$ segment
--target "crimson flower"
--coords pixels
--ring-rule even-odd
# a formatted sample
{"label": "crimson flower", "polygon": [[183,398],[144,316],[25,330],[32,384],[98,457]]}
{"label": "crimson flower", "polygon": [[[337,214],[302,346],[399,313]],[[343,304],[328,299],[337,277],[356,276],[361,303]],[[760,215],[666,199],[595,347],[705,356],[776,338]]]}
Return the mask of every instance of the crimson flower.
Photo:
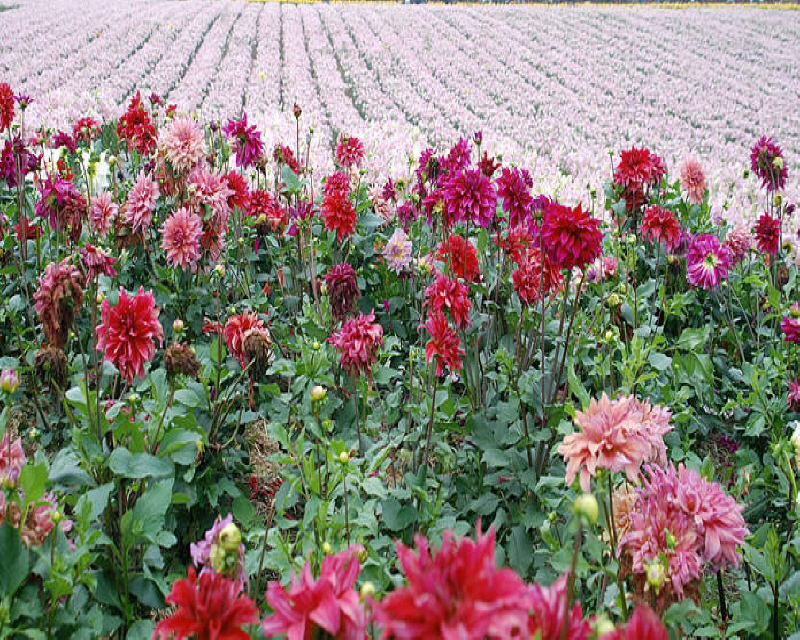
{"label": "crimson flower", "polygon": [[545,254],[544,260],[538,248],[530,248],[519,264],[519,268],[512,273],[512,279],[515,291],[523,304],[528,305],[532,304],[540,299],[541,294],[547,295],[556,291],[560,288],[563,281],[563,277],[558,269]]}
{"label": "crimson flower", "polygon": [[275,148],[273,153],[273,157],[276,162],[280,164],[286,164],[296,175],[300,175],[302,168],[290,147],[278,144]]}
{"label": "crimson flower", "polygon": [[365,156],[365,149],[363,144],[358,138],[343,136],[340,139],[335,151],[335,157],[338,164],[349,169],[354,166],[360,166]]}
{"label": "crimson flower", "polygon": [[791,306],[789,314],[782,319],[781,324],[781,328],[784,335],[784,340],[794,343],[800,343],[800,303],[795,303]]}
{"label": "crimson flower", "polygon": [[753,229],[758,249],[762,252],[776,256],[780,242],[780,220],[772,217],[767,212],[761,215]]}
{"label": "crimson flower", "polygon": [[516,168],[511,169],[503,168],[501,176],[497,179],[498,195],[502,201],[503,209],[509,216],[509,223],[512,228],[521,225],[528,225],[533,199],[530,192],[533,182],[528,171]]}
{"label": "crimson flower", "polygon": [[101,131],[99,125],[95,119],[91,117],[84,117],[77,120],[73,125],[73,137],[76,141],[83,142],[89,142],[99,136]]}
{"label": "crimson flower", "polygon": [[262,155],[264,151],[264,146],[262,141],[260,132],[258,132],[255,125],[249,125],[247,121],[247,114],[243,113],[242,118],[238,121],[229,119],[227,124],[223,127],[223,131],[228,138],[233,138],[232,144],[232,148],[236,156],[236,165],[239,167],[247,167],[254,166],[257,161]]}
{"label": "crimson flower", "polygon": [[440,273],[433,284],[426,289],[426,305],[432,310],[436,311],[449,310],[457,329],[466,328],[469,324],[469,316],[471,305],[468,295],[468,290],[466,285],[459,281],[451,279]]}
{"label": "crimson flower", "polygon": [[336,232],[337,240],[340,242],[346,237],[350,236],[355,230],[358,216],[356,211],[345,192],[336,191],[325,196],[322,205],[322,216],[324,220],[324,225],[327,230]]}
{"label": "crimson flower", "polygon": [[142,155],[148,154],[155,150],[157,139],[156,131],[141,101],[140,91],[132,98],[127,110],[120,118],[117,124],[117,133],[120,138],[126,140]]}
{"label": "crimson flower", "polygon": [[614,183],[627,189],[642,190],[659,182],[666,172],[662,159],[645,148],[637,149],[634,145],[632,148],[621,152],[620,159],[614,174]]}
{"label": "crimson flower", "polygon": [[672,212],[659,206],[651,206],[646,209],[639,226],[639,230],[643,237],[654,243],[662,242],[668,251],[672,251],[680,244],[682,232],[680,224]]}
{"label": "crimson flower", "polygon": [[574,209],[552,201],[545,207],[542,229],[543,242],[552,256],[554,264],[561,269],[571,270],[576,267],[582,269],[601,255],[603,235],[598,226],[600,221],[591,217],[582,208],[580,204]]}
{"label": "crimson flower", "polygon": [[762,181],[762,185],[770,191],[784,188],[789,173],[780,147],[770,138],[764,136],[751,148],[751,169]]}
{"label": "crimson flower", "polygon": [[340,354],[340,364],[354,378],[364,374],[370,381],[372,365],[377,361],[377,349],[383,345],[383,329],[381,325],[375,322],[374,310],[367,314],[359,313],[359,315],[346,321],[338,332],[330,336],[328,340]]}
{"label": "crimson flower", "polygon": [[427,320],[421,327],[426,329],[430,335],[430,339],[426,345],[425,352],[426,363],[430,363],[431,359],[436,358],[436,375],[440,376],[443,371],[443,364],[446,364],[450,371],[456,373],[460,371],[462,367],[461,357],[466,353],[461,349],[459,339],[441,311],[432,311],[428,313]]}
{"label": "crimson flower", "polygon": [[789,382],[789,389],[788,398],[790,409],[795,412],[800,411],[800,378],[796,378]]}
{"label": "crimson flower", "polygon": [[639,605],[627,623],[610,633],[602,636],[601,640],[667,640],[668,636],[667,628],[661,621],[652,609],[646,605]]}
{"label": "crimson flower", "polygon": [[326,178],[322,188],[324,196],[328,196],[334,193],[342,193],[346,195],[349,193],[350,185],[350,178],[342,171],[337,171]]}
{"label": "crimson flower", "polygon": [[473,245],[461,236],[453,234],[449,236],[447,240],[441,243],[437,249],[436,258],[449,266],[450,273],[457,278],[463,278],[468,282],[475,282],[479,280],[480,274],[477,253]]}
{"label": "crimson flower", "polygon": [[454,223],[460,221],[470,221],[485,229],[490,225],[496,216],[497,194],[490,180],[477,169],[467,169],[450,174],[442,189],[444,222],[448,228]]}
{"label": "crimson flower", "polygon": [[250,636],[241,626],[256,623],[258,610],[250,598],[241,592],[241,584],[230,580],[212,571],[203,572],[198,579],[194,567],[188,569],[188,578],[175,581],[166,602],[177,607],[172,615],[158,623],[154,632],[154,638],[173,638],[177,640],[193,637],[197,640],[249,640]]}
{"label": "crimson flower", "polygon": [[241,210],[245,210],[248,205],[250,195],[249,188],[247,181],[239,172],[232,170],[225,174],[224,178],[231,193],[228,197],[228,208],[232,211],[236,205]]}
{"label": "crimson flower", "polygon": [[0,84],[0,133],[11,127],[15,116],[14,95],[9,83],[4,82]]}

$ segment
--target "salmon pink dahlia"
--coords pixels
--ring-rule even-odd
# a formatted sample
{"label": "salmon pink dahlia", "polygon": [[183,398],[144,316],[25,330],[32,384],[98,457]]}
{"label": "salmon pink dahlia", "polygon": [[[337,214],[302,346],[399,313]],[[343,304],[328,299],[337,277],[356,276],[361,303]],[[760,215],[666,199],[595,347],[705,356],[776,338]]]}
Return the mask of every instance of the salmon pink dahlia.
{"label": "salmon pink dahlia", "polygon": [[428,313],[427,322],[420,326],[428,331],[430,338],[425,348],[426,364],[435,358],[436,370],[436,375],[441,376],[443,372],[443,365],[446,365],[451,373],[458,373],[462,367],[462,357],[465,353],[460,346],[460,340],[441,311],[432,311]]}
{"label": "salmon pink dahlia", "polygon": [[230,211],[228,200],[234,193],[228,186],[228,182],[225,176],[216,173],[210,170],[205,165],[200,164],[193,169],[189,176],[189,182],[193,190],[191,199],[194,206],[201,208],[207,205],[219,219],[220,223],[226,224]]}
{"label": "salmon pink dahlia", "polygon": [[254,166],[264,152],[264,147],[260,134],[255,125],[249,125],[247,119],[247,114],[243,113],[242,118],[237,121],[229,119],[227,124],[222,128],[223,132],[232,142],[231,146],[236,156],[236,166],[245,168]]}
{"label": "salmon pink dahlia", "polygon": [[359,313],[359,315],[346,321],[339,331],[330,336],[328,340],[340,354],[340,364],[354,379],[364,374],[369,381],[372,377],[372,366],[377,360],[377,351],[383,344],[383,329],[381,325],[375,322],[374,310],[367,314]]}
{"label": "salmon pink dahlia", "polygon": [[342,136],[339,141],[336,148],[335,153],[336,162],[341,166],[349,169],[354,166],[359,167],[363,161],[365,154],[365,149],[363,144],[358,138],[352,137]]}
{"label": "salmon pink dahlia", "polygon": [[200,242],[203,231],[202,219],[197,214],[193,213],[186,207],[182,207],[168,217],[161,229],[162,237],[161,248],[165,251],[167,262],[173,266],[179,266],[184,270],[190,269],[194,270],[200,257]]}
{"label": "salmon pink dahlia", "polygon": [[58,263],[52,263],[46,267],[38,288],[34,295],[36,312],[43,324],[45,336],[52,345],[58,348],[64,348],[74,317],[75,311],[79,309],[83,299],[82,277],[77,268],[72,265],[70,256]]}
{"label": "salmon pink dahlia", "polygon": [[735,227],[727,233],[723,245],[728,251],[732,267],[744,260],[753,245],[753,237],[751,231],[747,226],[740,224]]}
{"label": "salmon pink dahlia", "polygon": [[686,258],[687,264],[687,279],[690,284],[706,289],[712,289],[718,286],[721,281],[726,278],[730,269],[730,261],[727,248],[719,242],[718,238],[711,234],[702,234],[693,239],[688,249]]}
{"label": "salmon pink dahlia", "polygon": [[686,190],[686,201],[690,204],[701,204],[706,190],[706,180],[704,172],[700,163],[696,158],[688,158],[680,165],[681,186]]}
{"label": "salmon pink dahlia", "polygon": [[667,251],[672,251],[681,243],[682,232],[680,224],[672,212],[657,205],[646,208],[639,226],[639,231],[644,238],[654,243],[663,243]]}
{"label": "salmon pink dahlia", "polygon": [[223,330],[223,336],[228,350],[237,360],[243,369],[247,366],[248,359],[245,348],[245,342],[250,332],[255,331],[267,332],[266,328],[256,313],[246,310],[241,314],[230,316],[227,320]]}
{"label": "salmon pink dahlia", "polygon": [[544,244],[557,267],[563,270],[582,269],[601,255],[603,235],[598,226],[600,221],[591,217],[582,208],[580,204],[574,208],[567,207],[556,202],[552,202],[545,208],[541,234]]}
{"label": "salmon pink dahlia", "polygon": [[104,360],[112,363],[129,383],[144,376],[144,365],[152,359],[155,354],[155,340],[163,345],[163,329],[158,320],[160,310],[155,304],[155,299],[151,291],[145,292],[142,286],[134,297],[130,297],[124,289],[120,287],[117,305],[113,306],[108,298],[104,299],[101,308],[101,323],[97,328],[97,350],[103,353]]}
{"label": "salmon pink dahlia", "polygon": [[105,236],[111,228],[111,223],[116,219],[118,212],[118,208],[109,192],[103,191],[93,198],[89,213],[89,225],[92,231],[101,236]]}
{"label": "salmon pink dahlia", "polygon": [[114,265],[116,258],[110,255],[103,249],[87,243],[81,250],[81,260],[86,276],[86,283],[87,285],[101,275],[109,277],[113,277],[117,275]]}
{"label": "salmon pink dahlia", "polygon": [[156,201],[159,195],[158,184],[142,169],[129,193],[125,217],[125,222],[133,232],[145,232],[149,229],[156,206]]}
{"label": "salmon pink dahlia", "polygon": [[777,254],[780,242],[780,220],[771,216],[767,213],[763,213],[760,217],[754,227],[753,231],[758,249],[762,252],[773,256]]}
{"label": "salmon pink dahlia", "polygon": [[190,118],[179,118],[171,122],[158,143],[175,173],[188,173],[192,168],[203,160],[205,155],[205,143],[202,128]]}

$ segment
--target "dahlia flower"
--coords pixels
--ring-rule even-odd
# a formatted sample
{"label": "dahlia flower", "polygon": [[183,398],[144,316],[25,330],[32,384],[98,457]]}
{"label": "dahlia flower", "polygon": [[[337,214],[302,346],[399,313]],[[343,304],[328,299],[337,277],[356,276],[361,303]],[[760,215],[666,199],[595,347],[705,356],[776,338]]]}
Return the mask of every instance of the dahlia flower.
{"label": "dahlia flower", "polygon": [[544,243],[552,257],[554,264],[561,270],[582,269],[602,254],[603,235],[598,226],[600,221],[591,217],[582,208],[580,204],[574,208],[567,207],[552,201],[545,209],[541,233]]}
{"label": "dahlia flower", "polygon": [[443,374],[443,365],[446,364],[451,373],[458,373],[462,367],[461,357],[466,353],[460,348],[460,341],[454,330],[450,326],[447,319],[441,311],[429,311],[426,322],[420,326],[428,331],[430,338],[425,348],[426,364],[435,358],[437,377]]}
{"label": "dahlia flower", "polygon": [[549,587],[543,587],[537,584],[532,585],[529,590],[531,617],[530,635],[525,637],[537,637],[543,640],[558,640],[561,636],[562,628],[567,624],[566,640],[588,640],[592,630],[589,622],[583,619],[580,603],[576,602],[571,609],[568,620],[565,621],[567,598],[567,584],[568,574],[564,573]]}
{"label": "dahlia flower", "polygon": [[273,152],[273,159],[279,164],[286,164],[292,171],[294,173],[299,176],[302,171],[302,167],[289,146],[277,144]]}
{"label": "dahlia flower", "polygon": [[659,182],[666,173],[662,159],[645,148],[637,149],[634,145],[632,148],[621,152],[620,159],[614,174],[614,183],[631,190],[640,191]]}
{"label": "dahlia flower", "polygon": [[63,131],[58,131],[52,138],[50,145],[50,148],[58,150],[59,149],[64,148],[69,152],[74,154],[76,152],[77,148],[75,141],[70,135]]}
{"label": "dahlia flower", "polygon": [[412,245],[405,232],[401,228],[397,228],[388,241],[384,249],[384,256],[386,260],[387,266],[398,274],[410,266],[411,259]]}
{"label": "dahlia flower", "polygon": [[497,194],[490,180],[484,176],[476,169],[467,169],[451,174],[442,187],[443,203],[443,214],[446,228],[459,221],[470,221],[483,228],[487,228],[495,218],[497,205]]}
{"label": "dahlia flower", "polygon": [[788,398],[790,409],[795,412],[800,411],[800,378],[796,378],[789,382],[789,389]]}
{"label": "dahlia flower", "polygon": [[504,168],[501,175],[496,181],[498,195],[502,202],[503,211],[509,215],[509,223],[512,228],[521,225],[528,226],[533,198],[529,191],[533,184],[530,174],[525,170],[521,170],[516,167],[512,169]]}
{"label": "dahlia flower", "polygon": [[783,317],[781,324],[781,328],[784,335],[784,341],[795,343],[800,343],[800,303],[792,303],[789,314]]}
{"label": "dahlia flower", "polygon": [[17,136],[11,140],[6,140],[0,158],[0,179],[5,180],[9,187],[16,187],[18,180],[18,170],[17,163],[19,160],[21,172],[23,177],[41,168],[41,155],[37,155],[31,152],[20,137]]}
{"label": "dahlia flower", "polygon": [[127,110],[119,119],[117,125],[117,132],[120,139],[127,140],[140,155],[146,155],[155,150],[157,141],[157,134],[148,114],[141,102],[140,92],[137,91],[136,95],[132,98]]}
{"label": "dahlia flower", "polygon": [[471,303],[468,297],[468,289],[465,284],[457,280],[452,280],[443,274],[439,274],[433,284],[426,289],[426,306],[433,311],[449,310],[457,329],[465,329],[469,324],[469,315],[471,307]]}
{"label": "dahlia flower", "polygon": [[335,159],[338,164],[349,169],[354,166],[360,166],[365,156],[365,149],[363,144],[358,138],[342,136],[337,145],[335,152]]}
{"label": "dahlia flower", "polygon": [[788,173],[788,169],[780,147],[770,138],[764,136],[751,148],[751,169],[762,181],[762,185],[770,191],[784,189]]}
{"label": "dahlia flower", "polygon": [[501,165],[501,162],[495,162],[495,157],[489,157],[488,153],[484,150],[483,156],[477,163],[482,174],[490,179]]}
{"label": "dahlia flower", "polygon": [[9,83],[4,82],[0,84],[0,133],[10,128],[13,122],[15,114],[14,95]]}
{"label": "dahlia flower", "polygon": [[128,195],[127,207],[125,213],[125,222],[133,232],[140,231],[144,233],[149,229],[156,206],[156,201],[159,195],[158,184],[142,169]]}
{"label": "dahlia flower", "polygon": [[173,605],[175,609],[171,615],[158,623],[153,634],[154,639],[171,638],[178,640],[192,637],[198,640],[249,640],[250,635],[242,626],[256,623],[258,619],[258,610],[250,598],[241,592],[241,583],[232,581],[215,572],[202,572],[198,579],[194,567],[189,567],[187,579],[176,580],[166,600],[167,604]]}
{"label": "dahlia flower", "polygon": [[19,375],[15,369],[3,369],[0,373],[0,391],[8,393],[15,393],[18,389],[20,385],[20,380]]}
{"label": "dahlia flower", "polygon": [[701,204],[707,187],[705,175],[702,167],[699,161],[695,158],[687,158],[680,166],[681,186],[687,191],[686,201],[690,204]]}
{"label": "dahlia flower", "polygon": [[374,605],[374,619],[382,629],[381,639],[412,640],[423,638],[431,640],[458,638],[473,640],[533,637],[534,633],[529,633],[532,596],[525,584],[512,569],[496,567],[495,532],[493,528],[483,535],[478,525],[474,541],[468,538],[456,539],[451,531],[445,530],[441,548],[431,553],[428,541],[420,535],[415,536],[416,552],[396,541],[397,555],[408,585],[396,589]]}
{"label": "dahlia flower", "polygon": [[754,226],[753,231],[758,249],[763,253],[772,255],[776,255],[780,244],[780,220],[772,217],[767,213],[763,213]]}
{"label": "dahlia flower", "polygon": [[360,313],[355,317],[348,319],[339,331],[330,336],[328,340],[340,354],[340,365],[354,378],[363,374],[371,381],[372,366],[377,360],[377,349],[383,345],[383,329],[381,325],[375,322],[374,310],[367,314]]}
{"label": "dahlia flower", "polygon": [[[57,502],[55,494],[47,492],[36,501],[35,506],[28,509],[24,522],[22,520],[22,515],[19,504],[14,501],[6,502],[5,491],[0,491],[0,526],[8,516],[11,525],[18,530],[21,539],[27,547],[36,546],[41,546],[45,541],[55,525],[51,517],[57,509]],[[72,528],[72,521],[68,519],[62,519],[59,524],[64,533],[68,533]]]}
{"label": "dahlia flower", "polygon": [[325,281],[328,291],[332,315],[336,321],[341,321],[352,312],[360,294],[355,269],[348,263],[340,263],[332,266],[325,275]]}
{"label": "dahlia flower", "polygon": [[101,236],[105,236],[111,228],[111,224],[117,216],[118,212],[118,208],[109,192],[103,191],[93,198],[89,213],[89,227],[96,233]]}
{"label": "dahlia flower", "polygon": [[262,141],[260,132],[258,132],[255,125],[249,125],[247,121],[247,114],[243,113],[241,120],[237,121],[229,119],[227,124],[223,128],[223,133],[229,138],[233,138],[232,144],[232,148],[236,156],[236,166],[246,168],[255,165],[258,160],[264,153],[264,146]]}
{"label": "dahlia flower", "polygon": [[[546,296],[559,290],[563,282],[562,274],[545,254],[544,261],[538,248],[530,248],[518,268],[511,274],[514,288],[523,305],[530,305],[538,301],[542,293]],[[541,281],[544,275],[544,282]]]}
{"label": "dahlia flower", "polygon": [[40,186],[41,192],[41,198],[36,205],[36,212],[39,217],[48,218],[53,229],[57,231],[63,231],[74,222],[73,217],[81,217],[86,214],[78,209],[86,203],[74,184],[58,175],[52,176],[48,175]]}
{"label": "dahlia flower", "polygon": [[[245,547],[241,540],[241,535],[233,522],[233,516],[230,514],[224,518],[218,515],[211,528],[204,534],[204,539],[195,543],[190,543],[190,554],[195,568],[202,572],[213,571],[235,580],[242,584],[246,583],[245,564]],[[238,541],[228,534],[233,530],[238,534]]]}
{"label": "dahlia flower", "polygon": [[611,401],[604,392],[599,401],[592,399],[586,412],[576,412],[574,421],[581,431],[565,437],[558,450],[567,463],[566,481],[569,486],[580,472],[580,486],[585,493],[590,491],[591,478],[595,476],[598,468],[614,472],[624,471],[629,481],[636,482],[642,463],[653,461],[666,462],[666,451],[662,436],[673,428],[669,425],[671,414],[669,410],[632,397],[622,397]]}
{"label": "dahlia flower", "polygon": [[639,231],[642,235],[642,237],[654,243],[663,243],[667,251],[672,251],[680,244],[682,233],[680,224],[672,212],[659,206],[655,205],[646,209],[639,225]]}
{"label": "dahlia flower", "polygon": [[95,119],[91,117],[81,117],[73,124],[72,135],[76,141],[88,143],[100,136],[101,130],[99,125]]}
{"label": "dahlia flower", "polygon": [[86,244],[81,250],[81,260],[86,273],[86,284],[102,275],[109,277],[113,277],[117,275],[114,265],[116,258],[110,255],[101,248]]}
{"label": "dahlia flower", "polygon": [[652,609],[646,605],[638,605],[627,623],[608,634],[603,635],[599,640],[668,640],[668,632],[666,627]]}
{"label": "dahlia flower", "polygon": [[65,344],[74,318],[75,310],[79,309],[83,299],[82,277],[77,268],[72,265],[70,256],[57,263],[52,263],[46,267],[38,288],[34,295],[36,312],[42,322],[45,335],[50,343],[55,347],[62,348]]}
{"label": "dahlia flower", "polygon": [[226,224],[230,211],[228,200],[234,193],[228,186],[228,182],[225,176],[218,175],[202,164],[198,164],[189,175],[189,184],[192,189],[191,198],[194,205],[198,207],[208,206],[220,220],[220,224]]}
{"label": "dahlia flower", "polygon": [[326,178],[322,188],[324,196],[329,196],[335,193],[342,193],[346,196],[349,192],[350,188],[350,178],[342,171],[337,171]]}
{"label": "dahlia flower", "polygon": [[162,239],[161,248],[165,251],[167,262],[173,266],[179,266],[184,270],[190,269],[194,270],[200,257],[200,242],[203,232],[203,223],[201,217],[183,206],[168,217],[161,229]]}
{"label": "dahlia flower", "polygon": [[723,245],[728,251],[731,264],[732,267],[744,260],[751,248],[753,243],[753,237],[751,231],[747,226],[740,224],[735,227],[727,233]]}
{"label": "dahlia flower", "polygon": [[103,300],[101,308],[101,323],[97,328],[97,350],[103,353],[104,360],[111,362],[128,382],[144,376],[144,365],[155,356],[155,343],[156,339],[163,345],[163,329],[158,320],[160,310],[155,304],[155,299],[151,290],[145,293],[142,286],[134,297],[130,297],[121,286],[119,292],[118,303],[114,307],[108,298]]}
{"label": "dahlia flower", "polygon": [[9,443],[11,435],[9,430],[6,430],[0,443],[0,486],[16,486],[20,473],[27,460],[27,458],[23,450],[21,438],[16,438]]}
{"label": "dahlia flower", "polygon": [[322,214],[325,228],[330,231],[335,231],[337,239],[340,243],[345,238],[353,234],[355,230],[358,216],[356,211],[345,192],[336,191],[325,196],[322,205]]}
{"label": "dahlia flower", "polygon": [[202,128],[190,118],[179,118],[171,122],[159,141],[160,148],[165,155],[175,173],[188,173],[192,168],[203,160],[205,156],[205,143]]}
{"label": "dahlia flower", "polygon": [[243,369],[247,366],[248,360],[244,345],[246,338],[250,331],[256,330],[264,332],[268,331],[261,320],[255,312],[246,310],[241,314],[233,315],[228,318],[223,329],[223,336],[229,353],[235,357]]}
{"label": "dahlia flower", "polygon": [[230,192],[227,201],[228,209],[232,210],[236,207],[243,211],[247,208],[250,196],[250,192],[247,180],[238,172],[233,170],[222,176]]}
{"label": "dahlia flower", "polygon": [[436,258],[447,265],[451,274],[457,278],[464,278],[466,282],[477,282],[481,276],[479,267],[477,253],[472,243],[460,236],[453,234],[445,241],[440,244],[436,253]]}
{"label": "dahlia flower", "polygon": [[299,576],[293,574],[288,591],[276,581],[269,582],[267,593],[267,601],[274,613],[267,617],[261,625],[266,638],[284,634],[288,640],[306,640],[321,636],[320,632],[328,633],[329,637],[344,640],[360,640],[366,637],[366,616],[358,593],[354,588],[360,572],[358,554],[360,547],[352,546],[345,551],[324,557],[320,570],[319,577],[315,580],[312,573],[310,560],[306,562]]}
{"label": "dahlia flower", "polygon": [[251,193],[251,195],[248,203],[247,212],[249,216],[257,218],[264,217],[269,228],[273,233],[280,233],[286,225],[288,221],[288,215],[285,209],[280,203],[270,192],[260,189]]}
{"label": "dahlia flower", "polygon": [[722,280],[726,278],[730,269],[730,261],[727,248],[719,242],[718,238],[711,234],[702,234],[695,237],[689,247],[686,258],[687,264],[687,280],[692,285],[707,289],[714,289]]}
{"label": "dahlia flower", "polygon": [[472,148],[470,143],[466,138],[462,137],[456,142],[445,157],[440,159],[441,168],[450,173],[457,173],[467,168],[471,161],[471,156]]}
{"label": "dahlia flower", "polygon": [[527,257],[528,247],[534,242],[534,237],[527,228],[527,226],[511,226],[505,239],[498,237],[495,242],[511,259],[515,263],[520,266]]}

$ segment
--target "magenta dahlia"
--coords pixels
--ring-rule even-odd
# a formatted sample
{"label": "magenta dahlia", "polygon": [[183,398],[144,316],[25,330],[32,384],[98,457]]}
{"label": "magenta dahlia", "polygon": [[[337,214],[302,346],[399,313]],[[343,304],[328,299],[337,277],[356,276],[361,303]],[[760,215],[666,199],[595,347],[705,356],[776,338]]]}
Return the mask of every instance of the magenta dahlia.
{"label": "magenta dahlia", "polygon": [[443,203],[443,213],[445,224],[448,228],[453,224],[460,221],[469,221],[483,228],[487,228],[493,221],[496,215],[497,201],[497,194],[490,180],[477,169],[467,169],[451,174],[442,187]]}
{"label": "magenta dahlia", "polygon": [[383,329],[381,325],[375,322],[374,310],[367,314],[361,313],[357,316],[347,320],[339,331],[330,336],[328,340],[340,354],[340,364],[354,378],[364,374],[369,381],[372,376],[372,366],[377,360],[378,348],[383,345]]}
{"label": "magenta dahlia", "polygon": [[692,285],[707,289],[712,289],[718,286],[721,281],[726,278],[730,269],[730,260],[727,248],[719,242],[718,238],[711,234],[703,234],[695,237],[689,247],[686,258],[687,264],[687,280]]}
{"label": "magenta dahlia", "polygon": [[784,189],[788,174],[788,170],[781,149],[772,139],[764,136],[751,148],[751,169],[762,181],[762,185],[770,191]]}
{"label": "magenta dahlia", "polygon": [[229,119],[227,124],[223,127],[223,131],[227,137],[233,139],[232,144],[233,151],[236,155],[236,163],[238,167],[250,167],[255,165],[258,160],[264,153],[264,147],[260,134],[255,125],[249,125],[247,121],[247,114],[243,113],[242,118],[237,121]]}
{"label": "magenta dahlia", "polygon": [[533,202],[533,198],[530,192],[533,182],[528,171],[515,168],[511,169],[503,168],[501,176],[496,180],[498,195],[502,202],[503,209],[509,216],[509,223],[512,228],[521,225],[528,226]]}

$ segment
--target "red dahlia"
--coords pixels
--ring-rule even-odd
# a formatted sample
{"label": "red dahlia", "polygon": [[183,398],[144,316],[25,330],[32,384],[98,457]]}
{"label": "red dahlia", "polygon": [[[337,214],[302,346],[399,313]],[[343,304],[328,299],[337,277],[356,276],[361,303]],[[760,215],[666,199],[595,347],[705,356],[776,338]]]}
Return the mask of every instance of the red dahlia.
{"label": "red dahlia", "polygon": [[426,305],[433,311],[449,310],[457,329],[466,328],[469,324],[469,316],[471,304],[468,298],[468,290],[466,285],[459,281],[451,279],[440,273],[433,284],[426,289]]}
{"label": "red dahlia", "polygon": [[764,136],[751,148],[751,168],[762,181],[762,185],[771,191],[784,188],[789,173],[780,147],[771,139]]}
{"label": "red dahlia", "polygon": [[244,344],[246,338],[252,330],[261,331],[266,331],[263,322],[258,317],[256,313],[245,310],[242,314],[234,315],[228,318],[223,330],[223,336],[228,350],[237,360],[243,369],[247,366],[247,356],[245,352]]}
{"label": "red dahlia", "polygon": [[360,166],[365,156],[365,149],[363,144],[358,138],[342,136],[336,148],[335,153],[336,160],[339,165],[348,168],[355,166]]}
{"label": "red dahlia", "polygon": [[480,275],[477,253],[473,245],[462,237],[454,234],[450,236],[447,240],[440,244],[435,257],[447,265],[451,274],[457,278],[462,278],[469,282],[479,281]]}
{"label": "red dahlia", "polygon": [[348,262],[331,266],[325,276],[325,281],[328,291],[332,315],[336,321],[341,321],[352,312],[355,304],[359,297],[359,288],[355,270]]}
{"label": "red dahlia", "polygon": [[430,311],[427,317],[427,322],[420,326],[428,331],[430,339],[426,345],[425,351],[426,363],[430,363],[431,359],[436,358],[436,375],[440,376],[443,372],[443,364],[446,364],[451,373],[458,373],[462,367],[461,359],[465,352],[460,347],[459,339],[441,311]]}
{"label": "red dahlia", "polygon": [[379,347],[383,345],[383,329],[381,325],[375,322],[374,310],[366,315],[362,313],[344,323],[340,331],[330,336],[329,341],[341,355],[340,361],[342,368],[355,378],[363,374],[370,380],[372,376],[372,366],[377,360],[377,352]]}
{"label": "red dahlia", "polygon": [[780,242],[780,220],[772,217],[768,213],[764,213],[758,220],[753,230],[756,240],[758,249],[762,252],[772,255],[776,255]]}
{"label": "red dahlia", "polygon": [[534,200],[529,190],[533,186],[533,182],[528,171],[515,168],[511,169],[503,168],[501,177],[497,179],[498,194],[502,202],[503,209],[509,216],[509,223],[512,228],[521,225],[528,225],[531,209]]}
{"label": "red dahlia", "polygon": [[5,83],[0,83],[0,133],[11,127],[15,116],[14,95],[9,84]]}
{"label": "red dahlia", "polygon": [[[549,259],[545,256],[543,269],[541,254],[537,248],[531,248],[527,254],[525,259],[520,262],[519,268],[512,273],[512,278],[515,290],[522,303],[528,306],[540,299],[541,294],[547,295],[559,289],[563,281],[560,271],[553,265]],[[540,281],[544,273],[544,282]]]}
{"label": "red dahlia", "polygon": [[337,240],[341,242],[345,238],[353,234],[355,230],[358,216],[356,211],[345,192],[334,192],[324,197],[322,205],[322,216],[324,220],[324,225],[327,230],[336,232]]}
{"label": "red dahlia", "polygon": [[673,213],[659,206],[652,206],[646,209],[640,224],[639,230],[643,237],[654,243],[660,242],[663,243],[668,251],[672,251],[680,244],[682,233],[680,225]]}
{"label": "red dahlia", "polygon": [[666,173],[662,159],[645,148],[638,149],[634,146],[629,150],[621,151],[620,160],[616,168],[614,176],[614,183],[628,189],[640,191],[657,184]]}
{"label": "red dahlia", "polygon": [[600,221],[591,217],[582,208],[580,204],[574,209],[552,201],[545,209],[542,230],[543,241],[556,266],[561,269],[571,270],[576,267],[582,269],[601,255],[603,235],[598,226]]}
{"label": "red dahlia", "polygon": [[156,149],[156,131],[141,101],[140,92],[135,95],[132,99],[125,114],[121,116],[117,124],[117,131],[120,138],[128,141],[140,154],[147,155]]}

